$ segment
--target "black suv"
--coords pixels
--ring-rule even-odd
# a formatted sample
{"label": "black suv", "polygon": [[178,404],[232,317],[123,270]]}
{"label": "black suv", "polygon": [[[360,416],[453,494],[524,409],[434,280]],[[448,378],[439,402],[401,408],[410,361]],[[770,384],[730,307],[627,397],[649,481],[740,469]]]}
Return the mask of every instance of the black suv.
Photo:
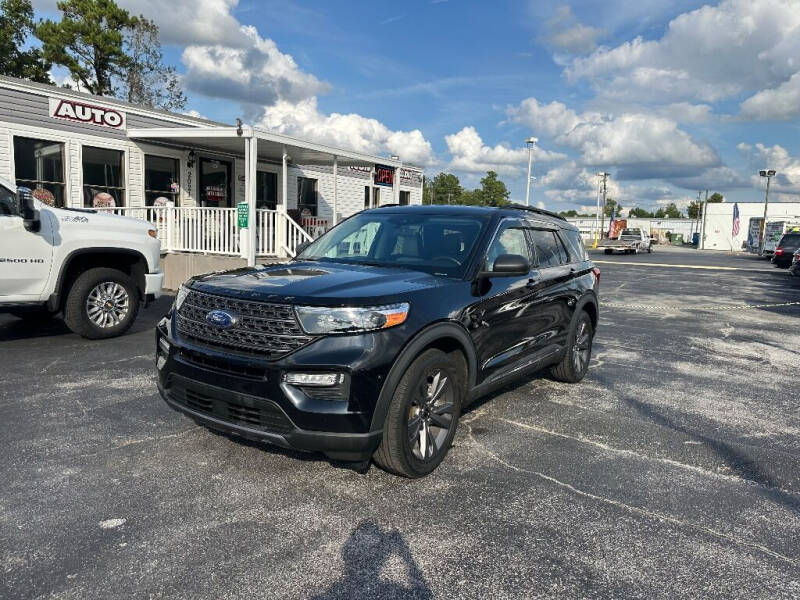
{"label": "black suv", "polygon": [[784,234],[779,241],[773,255],[771,262],[781,268],[789,268],[793,260],[793,255],[800,247],[800,231],[797,232],[793,231]]}
{"label": "black suv", "polygon": [[254,267],[192,278],[179,291],[172,309],[156,328],[158,387],[167,404],[208,427],[285,447],[322,452],[334,460],[368,463],[371,458],[393,473],[410,477],[426,476],[442,461],[452,441],[461,412],[470,401],[521,376],[548,367],[554,379],[578,383],[586,373],[597,323],[599,272],[590,261],[577,229],[555,214],[521,207],[389,206],[357,213],[306,247],[289,263]]}

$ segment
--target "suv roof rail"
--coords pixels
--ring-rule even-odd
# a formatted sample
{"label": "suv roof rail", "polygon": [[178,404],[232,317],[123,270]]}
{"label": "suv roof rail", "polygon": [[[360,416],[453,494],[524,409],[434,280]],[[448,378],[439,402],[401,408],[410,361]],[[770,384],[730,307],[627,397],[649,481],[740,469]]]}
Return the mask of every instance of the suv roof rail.
{"label": "suv roof rail", "polygon": [[560,215],[554,212],[534,207],[514,203],[503,206],[503,208],[507,208],[518,209],[536,213],[552,217],[561,220],[566,221],[566,219]]}

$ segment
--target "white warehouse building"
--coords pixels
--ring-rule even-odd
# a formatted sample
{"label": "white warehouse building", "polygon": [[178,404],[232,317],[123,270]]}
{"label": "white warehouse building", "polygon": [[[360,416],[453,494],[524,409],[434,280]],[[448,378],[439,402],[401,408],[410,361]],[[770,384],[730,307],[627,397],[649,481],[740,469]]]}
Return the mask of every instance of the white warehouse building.
{"label": "white warehouse building", "polygon": [[[38,200],[60,207],[100,209],[157,221],[163,248],[170,250],[197,251],[246,256],[252,264],[255,255],[290,256],[300,242],[362,209],[387,204],[421,204],[423,171],[400,160],[338,148],[242,125],[231,126],[14,78],[0,77],[0,175],[31,189]],[[255,236],[240,236],[239,225],[256,231]]]}

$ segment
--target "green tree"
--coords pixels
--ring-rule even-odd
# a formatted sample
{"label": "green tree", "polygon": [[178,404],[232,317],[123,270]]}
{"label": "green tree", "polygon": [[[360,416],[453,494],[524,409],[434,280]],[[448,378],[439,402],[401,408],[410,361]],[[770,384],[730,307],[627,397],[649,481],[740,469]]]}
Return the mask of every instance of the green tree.
{"label": "green tree", "polygon": [[629,210],[628,216],[632,218],[651,218],[654,216],[652,212],[638,207],[634,207]]}
{"label": "green tree", "polygon": [[702,216],[702,202],[695,200],[690,203],[687,208],[687,216],[692,219],[696,219]]}
{"label": "green tree", "polygon": [[724,201],[724,196],[717,192],[715,192],[709,196],[708,201],[710,203],[720,203]]}
{"label": "green tree", "polygon": [[423,204],[460,204],[463,191],[459,181],[458,177],[452,174],[442,172],[435,176],[432,180],[426,181],[426,187],[423,191]]}
{"label": "green tree", "polygon": [[125,47],[129,60],[129,65],[122,78],[120,96],[129,102],[169,110],[182,110],[186,108],[187,100],[174,67],[163,66],[163,56],[158,35],[158,25],[140,15],[131,27],[125,41]]}
{"label": "green tree", "polygon": [[577,211],[573,209],[571,209],[567,211],[561,211],[557,214],[562,217],[569,218],[577,217],[578,215]]}
{"label": "green tree", "polygon": [[34,25],[33,21],[34,13],[30,0],[1,0],[0,5],[0,74],[43,83],[51,83],[49,72],[51,64],[43,58],[41,50],[37,48],[22,49],[30,34],[34,33]]}
{"label": "green tree", "polygon": [[62,13],[61,21],[44,20],[35,29],[36,34],[42,42],[44,58],[53,63],[65,66],[75,80],[79,82],[91,93],[98,95],[113,95],[115,91],[113,82],[115,78],[122,77],[132,63],[124,48],[125,34],[136,25],[137,19],[121,8],[112,0],[64,0],[57,3],[57,7]]}
{"label": "green tree", "polygon": [[612,215],[616,218],[621,216],[622,207],[612,198],[607,198],[604,211],[606,217],[611,217]]}
{"label": "green tree", "polygon": [[475,191],[480,193],[481,204],[491,206],[503,206],[509,203],[508,199],[510,194],[504,182],[498,179],[497,173],[493,171],[488,171],[486,176],[480,180],[481,188]]}
{"label": "green tree", "polygon": [[666,217],[667,218],[682,218],[682,213],[677,207],[675,203],[669,203],[663,210],[663,214],[662,218]]}

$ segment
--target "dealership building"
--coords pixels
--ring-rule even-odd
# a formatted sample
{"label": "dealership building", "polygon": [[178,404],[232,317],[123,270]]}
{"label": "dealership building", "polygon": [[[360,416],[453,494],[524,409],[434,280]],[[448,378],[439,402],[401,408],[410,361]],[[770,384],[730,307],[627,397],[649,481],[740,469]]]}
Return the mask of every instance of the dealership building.
{"label": "dealership building", "polygon": [[[158,222],[163,246],[168,250],[211,252],[240,255],[252,262],[256,255],[290,256],[299,243],[362,209],[387,204],[422,204],[422,169],[401,163],[397,157],[385,157],[333,147],[239,124],[232,126],[13,78],[0,77],[0,175],[33,190],[34,197],[53,206],[109,210]],[[242,229],[256,233],[242,235]]]}

